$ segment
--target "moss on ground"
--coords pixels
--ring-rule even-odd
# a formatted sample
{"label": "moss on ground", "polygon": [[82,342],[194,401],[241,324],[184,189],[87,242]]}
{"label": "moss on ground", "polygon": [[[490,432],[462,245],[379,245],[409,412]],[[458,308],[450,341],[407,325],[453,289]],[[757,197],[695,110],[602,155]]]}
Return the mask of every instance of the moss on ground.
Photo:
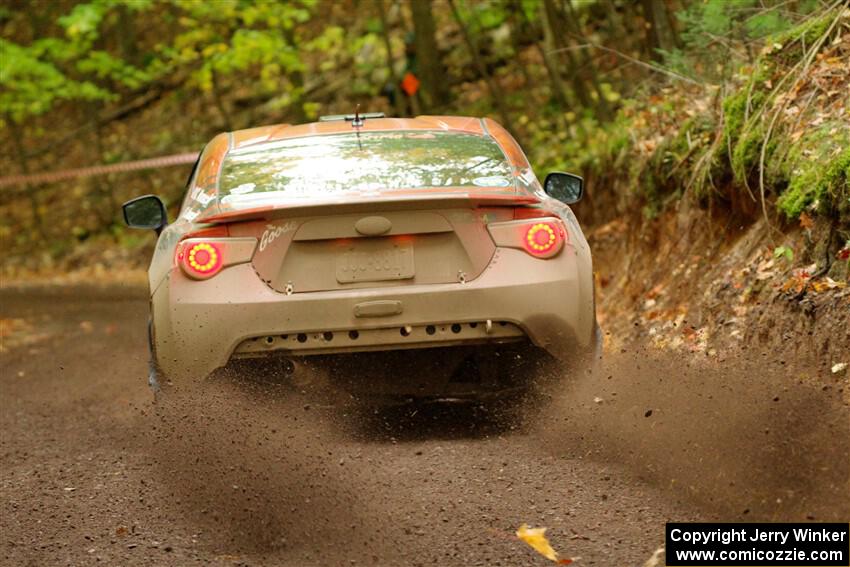
{"label": "moss on ground", "polygon": [[798,168],[791,174],[787,189],[781,195],[777,203],[778,208],[790,219],[795,219],[808,208],[814,206],[822,214],[846,214],[850,211],[848,183],[850,179],[850,136],[848,136],[843,150],[835,157],[829,158],[831,144],[822,142],[815,145],[815,151],[798,150],[795,162]]}

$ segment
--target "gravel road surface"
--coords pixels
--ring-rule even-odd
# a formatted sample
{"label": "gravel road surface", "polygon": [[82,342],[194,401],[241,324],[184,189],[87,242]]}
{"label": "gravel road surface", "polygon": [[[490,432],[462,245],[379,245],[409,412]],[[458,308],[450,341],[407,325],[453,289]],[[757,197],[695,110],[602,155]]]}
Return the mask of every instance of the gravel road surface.
{"label": "gravel road surface", "polygon": [[99,292],[61,289],[2,293],[2,317],[10,322],[0,355],[0,563],[7,565],[550,565],[512,535],[521,523],[547,527],[550,540],[563,557],[581,556],[578,565],[642,565],[663,542],[665,521],[850,519],[850,414],[838,387],[816,385],[799,369],[756,350],[744,357],[704,360],[643,352],[639,347],[610,353],[601,376],[566,378],[545,403],[531,407],[517,420],[471,405],[412,405],[390,408],[359,407],[312,385],[313,371],[301,368],[295,380],[266,381],[226,375],[177,391],[155,404],[146,383],[145,294],[110,288]]}

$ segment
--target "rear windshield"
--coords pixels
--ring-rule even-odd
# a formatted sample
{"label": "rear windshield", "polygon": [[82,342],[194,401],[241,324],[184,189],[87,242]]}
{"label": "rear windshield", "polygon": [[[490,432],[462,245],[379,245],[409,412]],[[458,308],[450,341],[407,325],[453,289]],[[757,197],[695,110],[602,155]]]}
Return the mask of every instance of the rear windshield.
{"label": "rear windshield", "polygon": [[281,196],[289,198],[394,190],[451,187],[513,187],[512,168],[500,148],[492,139],[476,135],[451,132],[413,131],[340,134],[297,138],[230,151],[226,156],[222,169],[219,190],[220,202],[232,204]]}

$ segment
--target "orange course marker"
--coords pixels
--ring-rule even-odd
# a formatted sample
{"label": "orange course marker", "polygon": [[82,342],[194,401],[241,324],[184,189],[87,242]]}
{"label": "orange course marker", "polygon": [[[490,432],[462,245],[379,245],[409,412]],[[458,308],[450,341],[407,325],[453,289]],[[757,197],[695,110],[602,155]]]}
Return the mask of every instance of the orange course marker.
{"label": "orange course marker", "polygon": [[401,87],[404,92],[409,96],[414,96],[418,91],[420,84],[420,82],[416,76],[411,72],[407,72],[403,78],[401,82]]}

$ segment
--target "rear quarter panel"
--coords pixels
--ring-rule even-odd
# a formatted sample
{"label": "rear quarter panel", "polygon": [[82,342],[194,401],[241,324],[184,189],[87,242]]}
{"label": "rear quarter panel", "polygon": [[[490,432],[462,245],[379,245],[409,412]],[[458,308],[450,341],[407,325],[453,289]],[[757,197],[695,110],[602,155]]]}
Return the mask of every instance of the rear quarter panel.
{"label": "rear quarter panel", "polygon": [[179,219],[165,228],[159,236],[149,268],[148,272],[150,295],[153,296],[158,288],[166,279],[170,271],[174,265],[174,256],[176,247],[182,236],[188,232],[191,224],[181,219]]}

